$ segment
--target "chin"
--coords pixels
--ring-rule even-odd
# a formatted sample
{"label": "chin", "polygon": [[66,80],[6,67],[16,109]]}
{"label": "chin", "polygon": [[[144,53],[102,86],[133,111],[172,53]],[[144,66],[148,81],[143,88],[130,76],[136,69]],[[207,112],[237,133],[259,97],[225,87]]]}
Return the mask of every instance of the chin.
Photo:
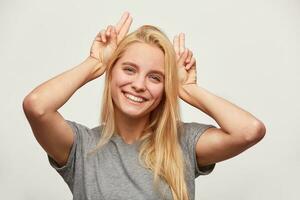
{"label": "chin", "polygon": [[126,107],[128,108],[125,108],[121,110],[122,112],[122,113],[131,118],[141,118],[146,116],[150,114],[150,112],[144,112],[140,110],[134,109],[130,109],[130,107]]}

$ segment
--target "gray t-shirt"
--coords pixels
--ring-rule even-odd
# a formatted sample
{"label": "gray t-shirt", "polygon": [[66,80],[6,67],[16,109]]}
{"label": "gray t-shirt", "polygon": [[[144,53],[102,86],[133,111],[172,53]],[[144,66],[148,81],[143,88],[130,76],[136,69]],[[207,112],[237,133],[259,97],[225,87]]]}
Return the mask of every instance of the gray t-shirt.
{"label": "gray t-shirt", "polygon": [[[67,184],[73,195],[73,200],[121,200],[125,199],[136,200],[154,200],[163,199],[153,186],[153,174],[151,170],[143,168],[140,164],[138,158],[138,141],[132,144],[126,144],[119,135],[114,134],[110,141],[104,146],[102,150],[91,156],[87,156],[86,153],[95,147],[99,139],[99,130],[102,130],[102,126],[98,126],[91,129],[77,122],[66,120],[73,130],[75,140],[70,152],[67,163],[63,167],[58,167],[57,163],[47,154],[50,165],[58,172]],[[186,162],[187,169],[185,173],[187,186],[191,200],[194,200],[195,190],[195,179],[200,175],[206,175],[212,172],[215,166],[215,163],[201,169],[198,167],[196,159],[195,148],[197,141],[204,131],[209,128],[216,126],[192,122],[190,123],[184,123],[184,133],[180,139],[180,143],[183,151]],[[161,178],[159,188],[165,194],[164,198],[168,200],[173,199],[170,187]]]}

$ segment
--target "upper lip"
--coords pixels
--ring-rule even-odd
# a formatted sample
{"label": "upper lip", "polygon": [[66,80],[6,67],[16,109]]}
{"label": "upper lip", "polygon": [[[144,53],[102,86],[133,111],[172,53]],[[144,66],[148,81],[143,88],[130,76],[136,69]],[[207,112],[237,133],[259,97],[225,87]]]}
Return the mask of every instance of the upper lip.
{"label": "upper lip", "polygon": [[147,100],[147,98],[142,96],[131,93],[132,92],[123,91],[123,93],[127,93],[134,96],[141,98],[145,100]]}

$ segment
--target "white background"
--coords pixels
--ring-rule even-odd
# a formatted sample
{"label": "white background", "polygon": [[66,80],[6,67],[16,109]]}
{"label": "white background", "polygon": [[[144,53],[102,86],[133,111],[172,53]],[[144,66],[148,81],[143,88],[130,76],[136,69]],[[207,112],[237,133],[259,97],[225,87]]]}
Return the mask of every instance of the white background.
{"label": "white background", "polygon": [[[250,1],[238,0],[182,1],[160,0],[144,1],[140,0],[80,1],[46,1],[30,0],[24,1],[0,0],[0,68],[1,105],[0,176],[0,199],[20,200],[33,200],[72,199],[71,193],[59,174],[49,165],[46,154],[34,138],[22,109],[23,98],[36,86],[62,72],[82,62],[88,54],[91,43],[97,32],[108,25],[116,22],[124,11],[129,11],[134,18],[131,31],[144,24],[152,24],[158,26],[171,38],[182,31],[186,34],[186,46],[194,51],[197,62],[198,84],[215,94],[228,100],[248,111],[265,123],[267,134],[261,142],[237,156],[217,164],[215,169],[209,176],[201,176],[196,179],[196,199],[207,200],[231,199],[236,200],[293,200],[300,199],[299,183],[300,177],[300,133],[297,127],[300,116],[299,112],[300,58],[300,2],[296,0]],[[96,126],[100,115],[100,105],[104,78],[100,77],[79,89],[59,111],[67,119],[73,120],[91,127]],[[215,121],[204,113],[181,101],[182,117],[183,121],[193,121],[217,125]]]}

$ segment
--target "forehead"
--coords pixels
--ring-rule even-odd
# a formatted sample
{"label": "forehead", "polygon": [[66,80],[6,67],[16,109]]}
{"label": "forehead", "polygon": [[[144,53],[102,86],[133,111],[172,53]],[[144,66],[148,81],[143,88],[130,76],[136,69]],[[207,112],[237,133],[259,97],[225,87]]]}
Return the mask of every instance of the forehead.
{"label": "forehead", "polygon": [[139,66],[144,69],[151,70],[158,70],[164,72],[164,55],[163,51],[159,48],[155,46],[144,43],[134,43],[130,45],[127,48],[120,59],[120,63],[129,62],[135,63]]}

